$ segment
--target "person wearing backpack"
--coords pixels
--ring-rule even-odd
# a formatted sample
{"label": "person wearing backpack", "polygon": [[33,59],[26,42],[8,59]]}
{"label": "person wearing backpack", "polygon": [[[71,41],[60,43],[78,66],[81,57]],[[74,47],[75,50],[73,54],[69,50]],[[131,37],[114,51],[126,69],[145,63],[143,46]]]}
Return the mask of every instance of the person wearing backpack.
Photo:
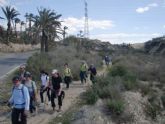
{"label": "person wearing backpack", "polygon": [[71,83],[72,77],[71,69],[69,68],[67,63],[63,66],[65,66],[64,73],[64,81],[66,85],[66,88],[69,88],[69,84]]}
{"label": "person wearing backpack", "polygon": [[59,73],[58,74],[58,70],[54,69],[52,72],[52,81],[51,86],[52,84],[51,91],[51,102],[53,110],[55,110],[56,105],[55,104],[55,98],[58,98],[58,104],[59,108],[58,111],[61,111],[62,103],[62,95],[64,97],[65,94],[63,94],[64,92],[65,91],[61,92],[62,90],[62,79]]}
{"label": "person wearing backpack", "polygon": [[20,75],[19,73],[20,79],[22,84],[24,84],[24,83],[26,79],[25,78],[26,72],[25,67],[26,69],[25,65],[21,65],[19,69]]}
{"label": "person wearing backpack", "polygon": [[95,77],[97,73],[95,66],[92,64],[91,64],[88,70],[90,73],[90,79],[94,85],[95,82]]}
{"label": "person wearing backpack", "polygon": [[37,89],[36,84],[32,79],[32,77],[30,73],[28,72],[26,72],[25,78],[26,76],[25,84],[24,84],[28,89],[30,97],[30,103],[29,110],[30,108],[30,113],[34,113],[32,112],[36,111],[36,105],[35,107],[37,100]]}
{"label": "person wearing backpack", "polygon": [[88,67],[85,61],[83,61],[80,67],[80,78],[82,85],[85,81],[86,84],[87,73]]}
{"label": "person wearing backpack", "polygon": [[45,91],[47,92],[48,102],[49,100],[48,104],[52,103],[50,102],[51,100],[50,91],[49,93],[50,89],[50,83],[48,73],[43,70],[41,72],[41,86],[40,91],[41,105],[43,106],[45,101],[44,100],[44,99],[43,95]]}
{"label": "person wearing backpack", "polygon": [[10,99],[9,98],[9,103],[7,104],[11,104],[9,105],[13,106],[11,118],[12,124],[27,124],[27,116],[29,109],[30,104],[30,100],[29,93],[27,87],[26,87],[22,84],[21,83],[20,77],[18,76],[14,76],[16,77],[13,77],[12,81],[14,85],[12,91],[12,95]]}

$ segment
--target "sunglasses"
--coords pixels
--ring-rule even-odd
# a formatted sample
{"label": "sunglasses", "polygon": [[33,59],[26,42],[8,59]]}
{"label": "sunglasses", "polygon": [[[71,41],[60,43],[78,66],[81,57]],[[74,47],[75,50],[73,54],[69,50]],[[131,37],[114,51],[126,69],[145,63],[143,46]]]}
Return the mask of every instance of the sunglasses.
{"label": "sunglasses", "polygon": [[18,80],[14,80],[13,83],[18,83],[20,81]]}

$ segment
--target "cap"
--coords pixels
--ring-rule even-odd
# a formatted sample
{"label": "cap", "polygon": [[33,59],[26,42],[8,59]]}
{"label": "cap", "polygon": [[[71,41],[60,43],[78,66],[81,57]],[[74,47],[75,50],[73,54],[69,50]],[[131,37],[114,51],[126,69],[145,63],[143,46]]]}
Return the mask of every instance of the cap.
{"label": "cap", "polygon": [[31,73],[30,72],[26,72],[25,75],[25,77],[31,77]]}
{"label": "cap", "polygon": [[23,68],[25,68],[25,65],[20,65],[21,70]]}
{"label": "cap", "polygon": [[20,77],[18,76],[14,76],[12,79],[12,81],[20,81]]}
{"label": "cap", "polygon": [[58,70],[57,69],[53,69],[52,72],[52,74],[58,73]]}

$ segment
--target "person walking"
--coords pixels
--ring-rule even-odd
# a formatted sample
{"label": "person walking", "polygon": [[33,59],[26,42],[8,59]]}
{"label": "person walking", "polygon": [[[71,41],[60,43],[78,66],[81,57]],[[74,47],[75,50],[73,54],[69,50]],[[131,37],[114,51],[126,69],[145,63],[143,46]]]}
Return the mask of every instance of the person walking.
{"label": "person walking", "polygon": [[26,68],[25,70],[26,66],[25,65],[21,65],[19,69],[20,75],[19,73],[20,79],[22,84],[24,84],[24,83],[26,79],[25,80]]}
{"label": "person walking", "polygon": [[63,66],[65,66],[64,73],[64,81],[66,85],[66,88],[69,88],[69,84],[71,83],[72,77],[71,69],[69,68],[67,63]]}
{"label": "person walking", "polygon": [[58,111],[61,111],[62,103],[61,90],[62,92],[62,84],[61,86],[62,82],[62,79],[59,73],[58,74],[58,70],[54,69],[52,72],[52,82],[51,86],[52,84],[51,91],[51,102],[53,110],[55,110],[56,105],[55,104],[55,98],[58,98],[58,104],[59,108]]}
{"label": "person walking", "polygon": [[111,60],[109,56],[105,56],[104,61],[105,59],[105,63],[108,67],[109,65]]}
{"label": "person walking", "polygon": [[85,81],[86,84],[87,72],[88,67],[85,61],[83,61],[80,67],[80,78],[82,85]]}
{"label": "person walking", "polygon": [[50,83],[48,73],[43,70],[41,72],[41,86],[40,91],[41,105],[44,106],[44,101],[45,103],[44,99],[44,95],[45,91],[47,92],[48,102],[49,100],[48,104],[50,104],[51,99],[50,92],[50,85],[49,87]]}
{"label": "person walking", "polygon": [[21,81],[19,76],[14,76],[16,77],[13,77],[12,81],[14,85],[12,91],[12,95],[10,99],[9,98],[9,103],[7,103],[13,106],[11,118],[12,124],[27,124],[27,116],[29,109],[30,104],[30,100],[29,93],[27,87],[25,87],[22,83],[21,85]]}
{"label": "person walking", "polygon": [[92,64],[91,64],[88,70],[90,73],[90,79],[94,85],[95,82],[95,77],[97,73],[95,66]]}
{"label": "person walking", "polygon": [[30,97],[30,103],[29,110],[30,108],[30,113],[34,113],[32,112],[36,111],[36,107],[37,97],[37,89],[36,84],[32,79],[32,75],[28,72],[26,72],[25,78],[26,76],[25,84],[24,84],[28,89]]}

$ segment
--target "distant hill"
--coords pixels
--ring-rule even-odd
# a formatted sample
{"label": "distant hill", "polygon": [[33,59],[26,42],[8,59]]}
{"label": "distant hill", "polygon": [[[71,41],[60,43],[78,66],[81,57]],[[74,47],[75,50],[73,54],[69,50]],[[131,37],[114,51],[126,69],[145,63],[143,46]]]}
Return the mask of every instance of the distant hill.
{"label": "distant hill", "polygon": [[144,49],[144,43],[134,43],[136,44],[131,44],[132,47],[136,49]]}
{"label": "distant hill", "polygon": [[161,36],[163,37],[154,38],[151,40],[145,43],[145,44],[144,48],[146,52],[152,54],[156,54],[165,55],[165,36]]}

